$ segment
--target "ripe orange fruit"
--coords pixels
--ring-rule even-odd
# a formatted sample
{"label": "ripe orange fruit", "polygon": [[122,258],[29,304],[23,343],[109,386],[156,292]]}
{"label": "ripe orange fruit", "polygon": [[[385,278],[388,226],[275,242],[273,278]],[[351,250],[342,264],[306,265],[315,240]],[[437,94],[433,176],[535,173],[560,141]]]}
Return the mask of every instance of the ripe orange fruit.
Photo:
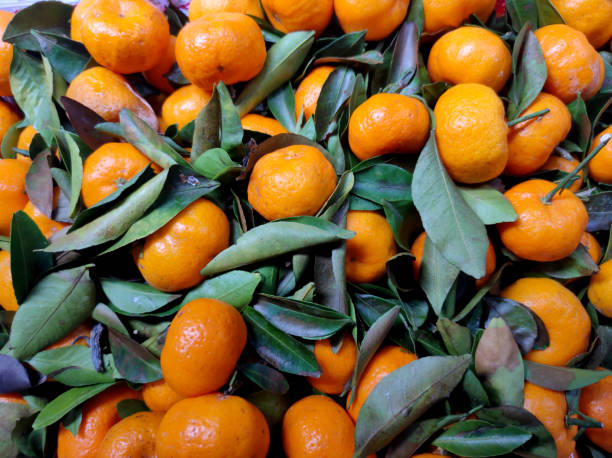
{"label": "ripe orange fruit", "polygon": [[519,115],[524,116],[547,108],[551,110],[543,116],[524,121],[511,127],[508,138],[509,156],[504,174],[519,176],[534,172],[544,165],[557,145],[567,137],[571,127],[571,116],[565,104],[555,96],[541,92],[531,105]]}
{"label": "ripe orange fruit", "polygon": [[301,399],[292,405],[287,411],[283,419],[282,432],[283,448],[288,458],[313,458],[324,457],[351,458],[355,452],[354,425],[346,411],[329,397],[318,395],[312,395]]}
{"label": "ripe orange fruit", "polygon": [[247,332],[245,323],[237,309],[226,303],[213,299],[195,299],[184,306],[171,322],[161,356],[161,367],[166,383],[180,395],[192,397],[214,392],[226,383],[231,375],[246,343]]}
{"label": "ripe orange fruit", "polygon": [[[567,158],[555,155],[551,155],[548,159],[540,169],[541,170],[559,170],[565,172],[571,172],[580,164],[573,156],[569,156],[569,158]],[[581,187],[583,183],[584,169],[578,173],[578,179],[573,182],[568,188],[571,192],[577,192]]]}
{"label": "ripe orange fruit", "polygon": [[552,24],[536,30],[535,35],[539,42],[543,51],[548,72],[548,76],[544,87],[545,91],[556,96],[567,104],[575,99],[579,92],[584,100],[588,100],[598,92],[603,83],[605,70],[603,60],[589,42],[583,33],[563,24]]}
{"label": "ripe orange fruit", "polygon": [[554,196],[549,204],[542,202],[543,197],[555,188],[555,184],[545,180],[533,179],[518,184],[506,191],[505,196],[513,206],[518,216],[515,222],[501,223],[497,225],[503,245],[517,256],[529,260],[543,262],[560,260],[570,255],[577,248],[588,221],[588,215],[584,204],[570,190],[565,190],[561,193]]}
{"label": "ripe orange fruit", "polygon": [[391,228],[385,217],[374,211],[366,211],[352,210],[347,213],[346,229],[355,232],[356,236],[346,241],[346,279],[351,282],[358,283],[370,283],[378,281],[386,272],[386,263],[397,251],[394,236]]}
{"label": "ripe orange fruit", "polygon": [[524,391],[524,408],[533,414],[545,427],[550,433],[555,441],[557,452],[557,457],[569,457],[574,451],[576,445],[574,439],[577,432],[577,426],[572,426],[568,428],[565,423],[565,417],[568,412],[568,405],[565,397],[565,393],[544,388],[536,385],[529,382],[525,382]]}
{"label": "ripe orange fruit", "polygon": [[164,14],[147,0],[92,0],[78,13],[78,20],[74,30],[93,58],[101,65],[115,72],[125,74],[140,72],[153,68],[164,56],[169,40],[169,24]]}
{"label": "ripe orange fruit", "polygon": [[[13,48],[12,44],[0,40],[0,96],[8,96],[12,95],[9,78],[10,68],[12,60]],[[13,13],[6,11],[0,11],[0,37],[3,35],[9,22],[11,21],[14,15]]]}
{"label": "ripe orange fruit", "polygon": [[607,317],[612,318],[612,260],[608,260],[600,265],[600,270],[591,277],[588,289],[587,291],[589,300],[598,310],[602,314]]}
{"label": "ripe orange fruit", "polygon": [[[589,341],[591,322],[589,316],[580,301],[573,293],[558,282],[547,278],[521,278],[503,290],[501,295],[506,298],[511,299],[524,305],[529,308],[542,319],[549,336],[549,346],[543,350],[532,350],[526,355],[525,359],[539,363],[560,366],[565,366],[572,358],[587,350]],[[572,333],[567,333],[570,328]]]}
{"label": "ripe orange fruit", "polygon": [[235,12],[257,17],[264,20],[264,14],[261,6],[259,0],[192,0],[190,3],[188,12],[190,21],[193,21],[204,15],[213,13],[226,12]]}
{"label": "ripe orange fruit", "polygon": [[177,123],[179,129],[181,129],[190,122],[196,119],[201,110],[208,104],[212,94],[194,85],[188,85],[180,88],[171,93],[162,105],[162,118],[167,127]]}
{"label": "ripe orange fruit", "polygon": [[304,215],[314,215],[331,195],[336,185],[336,174],[331,164],[317,148],[304,145],[292,145],[272,152],[259,159],[255,165],[251,174],[248,185],[248,201],[256,211],[268,220]]}
{"label": "ripe orange fruit", "polygon": [[334,0],[334,10],[343,31],[348,33],[366,30],[365,40],[383,40],[393,32],[403,21],[406,16],[411,0],[385,0],[373,2],[366,0]]}
{"label": "ripe orange fruit", "polygon": [[27,404],[27,403],[20,393],[5,393],[4,394],[0,394],[0,403],[6,402],[22,404]]}
{"label": "ripe orange fruit", "polygon": [[257,132],[272,136],[288,132],[282,125],[282,124],[275,119],[256,114],[247,114],[241,118],[242,129]]}
{"label": "ripe orange fruit", "polygon": [[462,183],[472,184],[490,180],[501,174],[505,167],[508,159],[508,142],[507,138],[508,128],[506,124],[504,105],[493,89],[480,84],[457,84],[445,92],[436,103],[434,111],[436,119],[436,138],[440,156],[448,172],[453,179]]}
{"label": "ripe orange fruit", "polygon": [[318,37],[327,27],[331,20],[334,9],[334,0],[301,0],[297,2],[285,0],[260,0],[268,19],[275,29],[285,33],[301,30],[314,30]]}
{"label": "ripe orange fruit", "polygon": [[315,388],[323,393],[332,394],[339,394],[343,392],[347,381],[351,378],[356,361],[357,355],[357,347],[351,335],[347,332],[343,337],[341,346],[335,354],[329,339],[320,340],[315,342],[314,349],[314,354],[321,370],[321,374],[319,378],[311,377],[307,377],[308,382]]}
{"label": "ripe orange fruit", "polygon": [[160,412],[150,412],[142,411],[131,415],[123,419],[111,427],[101,443],[96,456],[100,458],[130,458],[135,457],[152,458],[156,457],[155,448],[155,441],[157,430],[164,414]]}
{"label": "ripe orange fruit", "polygon": [[159,90],[163,92],[170,93],[174,91],[174,88],[168,79],[165,75],[169,73],[175,63],[176,63],[175,50],[176,37],[174,35],[170,35],[168,45],[164,54],[155,66],[143,73],[144,76],[147,81]]}
{"label": "ripe orange fruit", "polygon": [[212,91],[214,85],[220,81],[229,84],[246,81],[255,77],[263,67],[266,57],[266,49],[262,33],[256,22],[247,15],[239,13],[216,13],[205,15],[189,23],[182,28],[178,35],[176,43],[176,54],[177,62],[184,76],[192,83],[208,91]]}
{"label": "ripe orange fruit", "polygon": [[600,244],[594,236],[588,232],[584,232],[581,238],[580,243],[585,247],[595,263],[598,263],[601,257],[602,251]]}
{"label": "ripe orange fruit", "polygon": [[473,27],[463,26],[445,34],[435,42],[429,55],[427,66],[432,82],[443,81],[453,84],[464,83],[479,83],[490,87],[498,93],[505,85],[512,72],[512,57],[508,48],[497,35],[482,27]]}
{"label": "ripe orange fruit", "polygon": [[437,0],[423,0],[424,15],[425,17],[424,32],[428,34],[434,34],[448,28],[454,28],[458,26],[465,20],[469,18],[470,14],[475,14],[481,21],[485,22],[491,14],[495,6],[495,0],[447,0],[443,1]]}
{"label": "ripe orange fruit", "polygon": [[590,43],[597,49],[603,46],[612,36],[612,2],[611,0],[551,0],[551,2],[563,18],[566,24],[575,29],[585,34]]}
{"label": "ripe orange fruit", "polygon": [[[585,387],[581,390],[579,406],[580,411],[589,417],[599,421],[603,424],[603,428],[590,428],[586,430],[586,435],[595,445],[612,454],[612,376],[607,376],[598,382]],[[599,371],[605,368],[598,368]]]}
{"label": "ripe orange fruit", "polygon": [[66,96],[88,107],[109,122],[118,122],[121,109],[128,108],[155,130],[157,130],[157,118],[152,108],[127,82],[122,76],[102,67],[93,67],[82,72],[71,82],[66,92]]}
{"label": "ripe orange fruit", "polygon": [[48,350],[59,348],[67,347],[73,345],[88,346],[86,339],[79,339],[76,343],[75,340],[81,337],[89,338],[92,330],[92,325],[88,322],[79,325],[72,331],[68,334],[45,349]]}
{"label": "ripe orange fruit", "polygon": [[25,192],[25,177],[30,165],[29,161],[14,159],[0,159],[0,236],[9,236],[12,216],[15,212],[23,209],[28,202],[28,198]]}
{"label": "ripe orange fruit", "polygon": [[375,156],[390,154],[403,154],[418,153],[424,145],[429,135],[430,123],[428,110],[420,100],[399,94],[388,94],[380,93],[369,98],[355,109],[350,118],[348,129],[348,140],[352,151],[358,159],[365,160]]}
{"label": "ripe orange fruit", "polygon": [[176,291],[195,286],[205,278],[199,273],[215,256],[229,246],[229,223],[227,217],[221,209],[207,199],[201,198],[190,204],[164,226],[146,238],[142,246],[136,246],[133,253],[137,266],[145,280],[152,286],[162,291]]}
{"label": "ripe orange fruit", "polygon": [[401,347],[397,346],[385,346],[378,350],[365,369],[357,385],[355,396],[351,405],[349,407],[348,403],[351,398],[351,392],[347,397],[347,410],[354,422],[356,422],[361,408],[364,403],[371,392],[380,381],[386,376],[397,369],[416,360],[417,356]]}
{"label": "ripe orange fruit", "polygon": [[12,283],[12,275],[10,265],[10,251],[0,250],[0,306],[5,310],[12,311],[16,311],[19,306],[16,299]]}
{"label": "ripe orange fruit", "polygon": [[[588,164],[589,176],[600,183],[612,184],[612,138],[595,156]],[[601,138],[605,135],[612,135],[612,126],[610,126],[602,131],[594,139],[590,151],[591,151],[601,142]]]}
{"label": "ripe orange fruit", "polygon": [[489,279],[495,270],[496,266],[496,258],[495,249],[489,238],[489,243],[486,255],[486,268],[484,276],[476,280],[476,287],[481,288]]}
{"label": "ripe orange fruit", "polygon": [[91,207],[115,191],[152,162],[129,143],[116,143],[112,142],[104,144],[87,157],[83,167],[82,192],[82,199],[86,207]]}
{"label": "ripe orange fruit", "polygon": [[[23,210],[36,224],[45,237],[49,238],[58,231],[65,227],[70,226],[67,223],[55,221],[49,218],[43,213],[29,200]],[[57,206],[60,191],[59,188],[54,188],[53,207]]]}
{"label": "ripe orange fruit", "polygon": [[32,125],[28,125],[23,129],[19,135],[17,144],[16,148],[23,150],[28,151],[33,138],[38,132]]}
{"label": "ripe orange fruit", "polygon": [[19,116],[15,113],[12,110],[8,104],[0,100],[0,142],[1,142],[9,128],[14,124],[20,120]]}
{"label": "ripe orange fruit", "polygon": [[307,120],[315,113],[318,99],[323,86],[329,75],[335,68],[331,66],[321,66],[314,69],[301,81],[295,92],[295,109],[296,119],[298,119],[303,108],[303,111],[304,120]]}
{"label": "ripe orange fruit", "polygon": [[148,408],[153,411],[166,412],[172,405],[185,398],[177,393],[162,379],[157,381],[145,384],[142,389],[143,399]]}
{"label": "ripe orange fruit", "polygon": [[131,389],[124,385],[116,385],[95,396],[84,403],[82,407],[82,420],[76,437],[62,425],[59,426],[57,445],[57,458],[93,458],[97,456],[98,449],[109,429],[121,420],[116,407],[120,401],[128,399],[141,399],[141,394],[137,391]]}
{"label": "ripe orange fruit", "polygon": [[238,457],[264,458],[267,454],[270,441],[269,427],[263,414],[252,404],[239,396],[227,396],[216,392],[199,397],[183,399],[171,407],[162,420],[157,433],[156,450],[158,458]]}

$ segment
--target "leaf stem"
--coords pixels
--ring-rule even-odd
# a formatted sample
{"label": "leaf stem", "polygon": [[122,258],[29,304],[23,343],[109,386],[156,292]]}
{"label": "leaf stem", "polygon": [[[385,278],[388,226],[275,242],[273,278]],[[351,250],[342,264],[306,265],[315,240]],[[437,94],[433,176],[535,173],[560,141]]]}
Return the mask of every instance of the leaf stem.
{"label": "leaf stem", "polygon": [[546,114],[551,110],[547,108],[540,110],[515,119],[507,122],[507,127],[511,127],[524,121],[531,120],[529,119],[540,117]]}

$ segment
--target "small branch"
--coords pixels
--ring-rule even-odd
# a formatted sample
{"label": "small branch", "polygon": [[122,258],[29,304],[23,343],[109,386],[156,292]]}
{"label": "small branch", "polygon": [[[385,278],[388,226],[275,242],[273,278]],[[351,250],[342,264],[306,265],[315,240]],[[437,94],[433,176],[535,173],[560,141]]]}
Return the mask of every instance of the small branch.
{"label": "small branch", "polygon": [[530,114],[517,118],[511,121],[507,122],[507,127],[511,127],[524,121],[526,121],[535,118],[540,117],[546,114],[551,110],[547,108],[546,108]]}

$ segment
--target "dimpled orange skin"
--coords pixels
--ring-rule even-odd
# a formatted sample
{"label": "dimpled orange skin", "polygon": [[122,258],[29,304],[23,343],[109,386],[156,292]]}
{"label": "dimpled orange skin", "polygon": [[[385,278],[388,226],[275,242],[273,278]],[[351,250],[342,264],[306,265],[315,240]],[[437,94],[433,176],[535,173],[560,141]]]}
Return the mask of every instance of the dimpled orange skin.
{"label": "dimpled orange skin", "polygon": [[161,412],[165,412],[176,403],[185,398],[177,393],[162,379],[157,381],[145,384],[142,389],[143,399],[148,408],[153,411]]}
{"label": "dimpled orange skin", "polygon": [[526,381],[524,388],[524,408],[533,414],[545,427],[550,433],[555,441],[558,458],[568,458],[574,453],[576,444],[573,438],[579,429],[575,425],[568,428],[565,423],[565,417],[568,412],[568,407],[564,392],[550,390],[536,385]]}
{"label": "dimpled orange skin", "polygon": [[80,0],[75,6],[72,13],[70,23],[71,28],[70,33],[71,39],[77,41],[82,42],[81,29],[83,25],[87,20],[88,16],[88,10],[90,6],[98,2],[100,0]]}
{"label": "dimpled orange skin", "polygon": [[469,18],[470,14],[475,14],[481,21],[485,22],[494,10],[495,4],[495,0],[423,0],[423,4],[425,19],[424,32],[428,34],[434,34],[448,28],[454,28],[458,26],[465,20]]}
{"label": "dimpled orange skin", "polygon": [[334,9],[334,0],[260,0],[268,19],[275,29],[288,33],[301,30],[314,30],[316,36],[319,36],[327,27],[331,20]]}
{"label": "dimpled orange skin", "polygon": [[588,41],[583,33],[563,24],[554,24],[537,29],[534,33],[539,42],[543,52],[548,72],[547,79],[544,88],[545,92],[553,94],[567,104],[576,99],[578,92],[584,100],[588,100],[596,94],[603,85],[605,70],[602,58]]}
{"label": "dimpled orange skin", "polygon": [[348,129],[348,140],[352,151],[359,160],[364,160],[377,156],[389,154],[411,154],[418,153],[424,145],[429,135],[430,124],[429,113],[423,103],[417,99],[399,94],[388,94],[381,93],[372,96],[356,108],[350,117]]}
{"label": "dimpled orange skin", "polygon": [[[58,231],[69,225],[66,223],[55,221],[49,218],[43,213],[30,201],[26,205],[23,210],[36,224],[45,237],[49,238]],[[53,208],[56,207],[60,192],[59,188],[55,188],[54,191],[53,204]]]}
{"label": "dimpled orange skin", "polygon": [[561,100],[550,94],[540,93],[530,106],[521,113],[520,117],[545,109],[551,110],[542,116],[525,121],[511,127],[508,137],[509,157],[504,173],[508,175],[521,176],[534,172],[544,165],[557,145],[566,138],[570,130],[572,121],[569,110]]}
{"label": "dimpled orange skin", "polygon": [[328,77],[335,68],[331,66],[321,66],[314,69],[301,81],[295,92],[295,111],[296,119],[298,119],[303,107],[303,112],[304,120],[307,120],[315,113],[318,99],[323,86]]}
{"label": "dimpled orange skin", "polygon": [[45,350],[49,350],[58,348],[62,348],[74,345],[88,346],[86,338],[82,338],[75,342],[76,339],[83,337],[89,338],[91,333],[92,327],[91,323],[87,322],[79,325],[72,331],[67,335],[62,338],[46,348]]}
{"label": "dimpled orange skin", "polygon": [[25,191],[25,177],[31,162],[17,159],[0,159],[0,236],[9,236],[12,216],[15,212],[23,209],[28,202],[28,198]]}
{"label": "dimpled orange skin", "polygon": [[589,300],[598,310],[602,314],[607,317],[612,318],[612,260],[608,260],[600,265],[600,270],[591,277],[587,292]]}
{"label": "dimpled orange skin", "polygon": [[237,309],[226,303],[215,299],[195,299],[184,306],[171,322],[161,356],[161,367],[167,384],[180,395],[192,397],[214,392],[227,382],[246,344],[247,330],[243,319]]}
{"label": "dimpled orange skin", "polygon": [[181,129],[190,122],[196,119],[201,110],[208,104],[212,94],[194,85],[186,85],[174,91],[164,102],[162,106],[162,118],[167,127],[177,123],[179,129]]}
{"label": "dimpled orange skin", "polygon": [[112,426],[121,420],[116,406],[120,401],[128,399],[141,399],[141,393],[131,389],[124,385],[116,385],[95,396],[84,403],[82,407],[82,420],[76,437],[70,431],[60,424],[59,428],[57,446],[57,458],[96,458],[98,449],[106,434]]}
{"label": "dimpled orange skin", "polygon": [[352,403],[349,407],[349,401],[351,398],[351,391],[347,397],[347,410],[354,422],[356,422],[361,408],[366,399],[377,384],[386,376],[397,369],[416,360],[416,355],[398,346],[385,346],[378,350],[365,369],[357,385],[355,396]]}
{"label": "dimpled orange skin", "polygon": [[125,108],[129,109],[149,125],[152,129],[157,130],[158,123],[156,115],[151,107],[128,83],[122,76],[102,67],[93,67],[82,72],[71,82],[66,92],[66,96],[86,106],[95,112],[108,122],[117,122],[119,118],[119,113]]}
{"label": "dimpled orange skin", "polygon": [[9,128],[14,124],[20,120],[19,116],[13,112],[9,105],[2,101],[0,101],[0,142],[1,142]]}
{"label": "dimpled orange skin", "polygon": [[[612,453],[612,376],[607,376],[598,382],[585,387],[581,390],[579,406],[581,412],[590,417],[601,422],[604,428],[592,428],[586,429],[586,436],[595,444],[607,452]],[[601,366],[598,370],[605,370]]]}
{"label": "dimpled orange skin", "polygon": [[12,311],[16,311],[19,306],[16,299],[12,283],[12,277],[10,265],[10,251],[0,250],[0,306],[5,310]]}
{"label": "dimpled orange skin", "polygon": [[189,81],[207,91],[212,91],[214,85],[222,80],[227,85],[250,80],[255,77],[263,67],[266,57],[266,48],[262,33],[256,22],[249,16],[239,13],[216,13],[203,16],[189,23],[182,28],[177,37],[176,48],[176,54],[177,62],[183,74]]}
{"label": "dimpled orange skin", "polygon": [[580,243],[585,247],[595,263],[598,263],[601,257],[602,251],[601,246],[597,240],[593,235],[588,232],[584,232],[581,238]]}
{"label": "dimpled orange skin", "polygon": [[[572,156],[570,156],[571,160],[560,156],[555,155],[551,155],[548,159],[540,169],[541,170],[558,170],[566,172],[572,172],[580,163]],[[571,184],[568,189],[573,192],[577,192],[581,187],[583,183],[584,171],[585,170],[581,170],[578,175],[578,179]]]}
{"label": "dimpled orange skin", "polygon": [[220,208],[208,200],[200,198],[189,205],[165,225],[154,233],[146,238],[143,246],[135,246],[133,254],[138,268],[146,281],[153,287],[162,291],[172,292],[195,286],[205,278],[199,273],[215,256],[229,246],[229,223],[227,217]]}
{"label": "dimpled orange skin", "polygon": [[357,355],[357,347],[351,335],[347,333],[343,337],[341,345],[336,354],[334,352],[330,340],[326,339],[316,341],[314,347],[314,354],[321,370],[321,374],[319,378],[311,377],[307,377],[308,382],[315,388],[323,393],[332,394],[339,394],[343,392],[347,381],[351,378],[356,361]]}
{"label": "dimpled orange skin", "polygon": [[427,66],[431,79],[435,82],[442,81],[453,84],[464,83],[479,83],[490,87],[498,93],[505,85],[512,72],[512,57],[508,48],[498,36],[484,28],[464,26],[456,29],[445,34],[435,42],[429,55]]}
{"label": "dimpled orange skin", "polygon": [[97,458],[131,458],[135,457],[146,458],[156,458],[155,447],[155,439],[157,430],[163,416],[162,412],[150,412],[142,411],[131,415],[121,420],[110,428],[99,447],[97,454]]}
{"label": "dimpled orange skin", "polygon": [[355,283],[372,283],[382,278],[386,271],[386,261],[397,253],[397,248],[392,230],[385,217],[374,211],[350,210],[347,214],[346,230],[356,232],[355,236],[346,242],[346,280]]}
{"label": "dimpled orange skin", "polygon": [[547,194],[555,188],[555,184],[545,180],[533,179],[518,184],[506,191],[505,196],[513,206],[518,216],[517,221],[497,224],[497,226],[503,245],[517,256],[531,261],[546,262],[560,260],[570,255],[577,247],[588,222],[588,215],[584,204],[569,190],[558,193],[553,197],[550,204],[545,204],[542,200]]}
{"label": "dimpled orange skin", "polygon": [[[13,47],[12,44],[0,40],[0,96],[8,96],[12,95],[9,78],[10,71],[10,67],[12,60]],[[0,38],[3,36],[8,24],[13,18],[14,14],[7,11],[0,11]]]}
{"label": "dimpled orange skin", "polygon": [[189,18],[192,22],[205,14],[223,12],[232,12],[241,13],[264,19],[264,14],[261,6],[259,0],[192,0],[189,5]]}
{"label": "dimpled orange skin", "polygon": [[341,27],[345,33],[367,30],[365,37],[366,40],[382,40],[391,34],[402,22],[406,16],[410,4],[410,0],[381,0],[374,2],[367,0],[334,0],[334,10]]}
{"label": "dimpled orange skin", "polygon": [[495,249],[489,238],[489,244],[488,249],[486,255],[486,268],[484,276],[476,280],[476,287],[481,288],[489,279],[495,270],[496,266],[496,258]]}
{"label": "dimpled orange skin", "polygon": [[170,35],[168,45],[164,54],[155,66],[143,73],[144,76],[147,81],[159,90],[163,92],[170,93],[174,91],[174,88],[168,79],[165,75],[169,73],[175,63],[176,63],[175,50],[176,37],[174,35]]}
{"label": "dimpled orange skin", "polygon": [[128,74],[150,70],[163,58],[168,44],[170,35],[168,22],[164,14],[147,0],[97,0],[88,4],[80,18],[80,29],[77,33],[92,57],[101,65],[117,73]]}
{"label": "dimpled orange skin", "polygon": [[508,159],[508,128],[506,124],[504,105],[493,89],[480,84],[468,83],[454,86],[445,92],[437,101],[434,111],[436,122],[436,138],[440,156],[448,172],[453,179],[461,183],[472,184],[491,180],[501,174],[505,167]]}
{"label": "dimpled orange skin", "polygon": [[282,124],[275,119],[256,114],[247,114],[241,118],[242,129],[257,132],[272,136],[288,132]]}
{"label": "dimpled orange skin", "polygon": [[314,215],[331,195],[336,185],[336,175],[332,165],[317,148],[304,145],[292,145],[269,153],[260,158],[255,165],[249,180],[248,189],[248,201],[256,211],[269,221],[293,216]]}
{"label": "dimpled orange skin", "polygon": [[38,132],[32,125],[29,125],[23,129],[19,135],[17,144],[17,148],[23,150],[28,151],[33,138]]}
{"label": "dimpled orange skin", "polygon": [[[588,166],[589,176],[600,183],[612,184],[612,137],[608,142],[596,155],[589,163]],[[609,126],[595,137],[590,148],[590,152],[600,143],[603,136],[608,135],[612,136],[612,126]]]}
{"label": "dimpled orange skin", "polygon": [[[559,366],[565,366],[573,357],[587,350],[589,341],[591,322],[589,316],[580,301],[573,293],[558,282],[547,278],[521,278],[503,290],[501,296],[518,302],[529,308],[542,319],[549,336],[549,346],[543,350],[532,350],[524,358],[537,363]],[[572,331],[568,335],[568,330]]]}
{"label": "dimpled orange skin", "polygon": [[597,49],[603,46],[612,36],[612,4],[612,0],[551,0],[551,2],[564,19],[565,23],[571,27],[584,33],[591,44]]}
{"label": "dimpled orange skin", "polygon": [[263,414],[252,404],[239,396],[227,396],[216,392],[198,397],[185,399],[173,405],[163,418],[157,433],[156,444],[157,458],[193,458],[238,457],[263,458],[267,456],[270,440],[269,427]]}
{"label": "dimpled orange skin", "polygon": [[118,189],[120,182],[126,182],[150,164],[150,160],[129,143],[111,143],[104,144],[87,157],[83,167],[82,198],[86,207],[91,207]]}

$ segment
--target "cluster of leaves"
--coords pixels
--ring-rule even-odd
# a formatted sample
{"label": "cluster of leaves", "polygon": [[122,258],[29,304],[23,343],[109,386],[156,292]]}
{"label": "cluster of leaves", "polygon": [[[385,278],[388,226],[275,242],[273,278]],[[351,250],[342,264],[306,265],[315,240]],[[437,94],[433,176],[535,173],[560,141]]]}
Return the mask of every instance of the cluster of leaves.
{"label": "cluster of leaves", "polygon": [[[312,32],[281,33],[260,22],[269,48],[264,70],[250,82],[230,88],[220,83],[196,120],[180,130],[172,125],[160,136],[127,109],[122,112],[118,123],[105,123],[95,112],[64,96],[68,82],[94,63],[84,47],[69,38],[68,22],[73,8],[58,2],[41,2],[16,14],[3,38],[16,46],[10,73],[14,99],[26,118],[12,127],[1,144],[3,158],[27,153],[33,162],[26,178],[27,195],[44,214],[72,224],[68,234],[49,243],[25,212],[14,214],[10,238],[0,238],[0,248],[10,250],[14,289],[20,308],[16,313],[1,312],[0,392],[24,392],[28,405],[0,403],[0,455],[51,456],[58,422],[75,432],[80,427],[82,403],[115,383],[126,381],[135,386],[162,378],[159,357],[167,328],[174,314],[188,301],[202,296],[220,299],[239,309],[248,326],[249,343],[226,390],[246,397],[260,407],[274,427],[292,401],[313,391],[302,377],[321,372],[311,348],[314,341],[351,332],[359,345],[358,361],[349,388],[354,388],[368,362],[384,342],[392,342],[419,354],[419,359],[384,378],[364,404],[356,425],[357,457],[385,449],[387,456],[409,456],[427,442],[466,457],[504,455],[555,457],[555,442],[540,422],[522,407],[524,380],[568,393],[569,417],[576,414],[579,390],[609,374],[594,367],[612,368],[612,325],[589,304],[585,305],[593,323],[591,346],[567,367],[553,367],[522,360],[528,351],[547,347],[548,337],[541,320],[522,304],[496,296],[500,288],[525,274],[562,280],[580,278],[569,286],[583,298],[586,278],[598,269],[582,246],[559,263],[532,263],[520,260],[500,248],[499,269],[478,291],[473,280],[484,275],[488,236],[500,247],[491,225],[516,220],[516,213],[500,191],[512,181],[504,179],[477,186],[459,186],[450,179],[438,156],[434,133],[416,157],[379,157],[361,163],[349,152],[345,136],[350,115],[368,96],[383,91],[419,97],[431,108],[449,85],[431,82],[423,64],[427,45],[420,46],[423,18],[422,1],[413,0],[407,19],[396,34],[383,42],[366,44],[363,31],[343,35],[334,30],[316,41]],[[163,293],[142,282],[131,260],[131,244],[155,232],[197,198],[206,196],[226,211],[231,222],[232,242],[201,272],[209,278],[189,291],[178,294]],[[246,179],[255,162],[266,153],[295,143],[319,147],[340,176],[336,190],[317,215],[264,223],[246,201]],[[486,26],[512,46],[514,75],[507,94],[510,121],[532,102],[544,85],[547,67],[531,28],[563,21],[546,0],[508,0],[506,14],[492,17]],[[345,241],[353,235],[343,227],[348,209],[384,211],[401,252],[387,263],[388,276],[380,284],[353,285],[345,282]],[[159,175],[146,168],[97,205],[85,210],[80,201],[83,162],[96,147],[119,138],[127,141],[164,169]],[[584,156],[596,132],[609,122],[612,91],[612,55],[603,51],[607,77],[601,92],[587,103],[579,98],[570,105],[575,128],[561,148]],[[294,87],[313,66],[324,63],[336,66],[322,89],[314,117],[294,119]],[[589,230],[606,240],[612,223],[612,190],[587,180],[587,189],[580,193],[590,213]],[[271,137],[241,129],[240,116],[252,111],[274,116],[291,132]],[[96,322],[87,346],[44,349],[86,320]],[[424,227],[428,235],[418,284],[413,280],[409,244]],[[30,123],[39,131],[27,152],[16,150],[18,133]],[[155,98],[155,91],[137,74],[127,79],[142,95]],[[186,18],[171,5],[166,11],[175,33]],[[128,402],[118,405],[122,416],[144,408],[140,403]],[[52,191],[55,184],[61,189],[58,205],[53,209]],[[175,66],[170,77],[178,85],[186,83]],[[557,181],[563,173],[538,174]],[[598,422],[573,419],[585,428]],[[593,458],[604,455],[585,443]],[[278,453],[280,441],[274,439],[272,453]]]}

